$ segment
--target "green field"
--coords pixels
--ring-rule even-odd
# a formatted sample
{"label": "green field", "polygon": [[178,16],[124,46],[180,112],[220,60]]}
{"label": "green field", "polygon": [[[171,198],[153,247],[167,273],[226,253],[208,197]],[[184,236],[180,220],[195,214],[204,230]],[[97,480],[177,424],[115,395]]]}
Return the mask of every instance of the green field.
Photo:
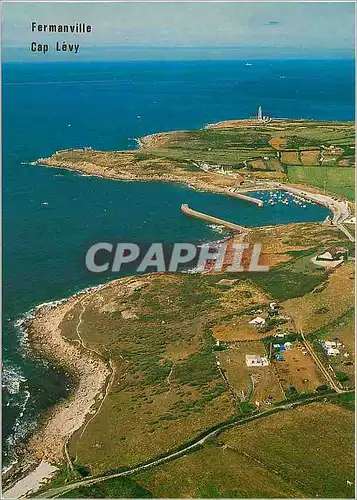
{"label": "green field", "polygon": [[[350,149],[354,146],[354,123],[341,122],[291,121],[279,121],[266,125],[261,125],[250,122],[238,122],[233,126],[228,123],[215,128],[178,132],[164,136],[150,149],[152,153],[161,157],[177,159],[189,159],[229,164],[238,168],[244,166],[244,162],[250,159],[261,159],[265,157],[277,159],[275,143],[270,140],[279,138],[282,142],[282,149],[288,152],[295,151],[318,150],[322,147],[333,144],[341,148],[340,152],[331,161],[331,165],[336,165],[343,159],[353,164],[354,150]],[[270,167],[262,166],[264,170]],[[279,170],[284,169],[281,164]]]}
{"label": "green field", "polygon": [[96,485],[77,488],[63,495],[63,498],[265,498],[354,498],[354,430],[353,395],[348,394],[338,398],[332,396],[330,401],[315,403],[249,423],[239,428],[234,428],[208,441],[198,450],[178,459],[126,478],[109,479]]}
{"label": "green field", "polygon": [[354,483],[353,449],[354,445],[354,413],[344,407],[328,403],[318,403],[270,417],[223,433],[217,439],[197,452],[144,473],[134,476],[137,482],[152,492],[155,497],[232,498],[276,498],[353,497],[354,489],[347,481]]}
{"label": "green field", "polygon": [[270,135],[251,129],[213,130],[202,129],[195,131],[179,132],[173,136],[161,146],[155,147],[153,153],[160,157],[179,159],[188,159],[222,163],[234,166],[244,166],[244,161],[253,158],[259,158],[264,156],[275,157],[275,151],[269,144]]}
{"label": "green field", "polygon": [[289,181],[293,183],[309,185],[322,189],[326,189],[327,192],[333,194],[347,198],[350,200],[355,200],[355,168],[339,167],[302,166],[287,166]]}
{"label": "green field", "polygon": [[64,494],[62,498],[152,498],[152,494],[147,490],[139,485],[130,478],[122,477],[123,478],[112,479],[90,486],[84,486],[74,489],[69,492]]}

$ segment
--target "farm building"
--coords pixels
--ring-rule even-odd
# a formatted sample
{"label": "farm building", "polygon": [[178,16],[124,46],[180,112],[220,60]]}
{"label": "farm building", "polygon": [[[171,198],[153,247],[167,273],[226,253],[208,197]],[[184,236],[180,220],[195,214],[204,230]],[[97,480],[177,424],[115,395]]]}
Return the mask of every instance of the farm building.
{"label": "farm building", "polygon": [[323,344],[323,348],[327,356],[335,356],[339,354],[340,354],[340,349],[339,351],[338,346],[341,344],[334,341],[324,341]]}
{"label": "farm building", "polygon": [[270,310],[277,311],[279,309],[279,305],[275,302],[271,302],[269,305]]}
{"label": "farm building", "polygon": [[343,260],[347,259],[348,253],[346,249],[342,247],[330,247],[332,248],[327,248],[324,252],[316,257],[316,261],[336,261]]}
{"label": "farm building", "polygon": [[260,317],[257,317],[252,320],[248,323],[254,326],[260,326],[264,325],[266,321],[265,319]]}
{"label": "farm building", "polygon": [[323,344],[324,348],[333,347],[337,347],[337,345],[336,341],[329,341],[327,340],[323,342]]}
{"label": "farm building", "polygon": [[269,364],[269,362],[267,358],[266,357],[262,357],[258,355],[246,355],[246,365],[251,367],[252,366],[268,366]]}
{"label": "farm building", "polygon": [[335,356],[339,354],[340,354],[340,353],[339,349],[331,347],[328,347],[325,351],[328,356]]}

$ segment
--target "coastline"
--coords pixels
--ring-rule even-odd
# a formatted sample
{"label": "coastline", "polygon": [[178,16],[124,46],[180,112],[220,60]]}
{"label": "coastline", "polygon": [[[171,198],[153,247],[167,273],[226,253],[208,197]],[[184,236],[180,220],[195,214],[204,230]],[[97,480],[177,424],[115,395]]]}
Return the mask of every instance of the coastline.
{"label": "coastline", "polygon": [[[51,157],[47,158],[41,158],[31,163],[32,165],[50,168],[57,168],[75,172],[79,175],[98,177],[104,179],[114,180],[126,182],[159,182],[174,183],[186,186],[195,190],[228,195],[227,188],[235,185],[236,179],[223,179],[232,182],[223,183],[221,177],[216,174],[210,174],[210,178],[217,177],[221,182],[217,184],[200,179],[194,179],[192,178],[186,179],[182,176],[167,174],[154,174],[142,176],[135,174],[128,174],[121,172],[106,171],[95,165],[88,162],[83,162],[80,166],[71,164],[70,162],[58,162]],[[247,191],[250,189],[242,189],[241,192]]]}
{"label": "coastline", "polygon": [[11,492],[22,490],[23,496],[36,475],[36,487],[33,491],[37,489],[54,474],[53,464],[59,465],[69,460],[66,448],[67,442],[74,432],[81,428],[86,422],[88,415],[95,415],[111,378],[112,371],[105,361],[90,349],[84,348],[77,341],[73,342],[68,340],[63,336],[60,325],[66,314],[74,307],[84,301],[93,292],[106,286],[102,284],[97,286],[85,288],[71,296],[57,301],[41,304],[24,315],[23,324],[31,349],[43,358],[53,362],[69,373],[74,382],[69,397],[59,402],[41,418],[36,427],[26,441],[23,452],[19,456],[19,460],[7,472],[6,489],[2,491],[7,496],[11,496]]}
{"label": "coastline", "polygon": [[75,306],[83,301],[90,292],[87,291],[84,295],[74,296],[63,302],[54,306],[46,305],[37,310],[29,326],[31,344],[35,350],[48,359],[52,359],[75,376],[77,383],[68,399],[58,405],[57,409],[42,427],[29,439],[29,447],[38,459],[53,462],[61,462],[63,458],[63,448],[67,439],[84,424],[86,415],[91,412],[97,401],[97,397],[101,394],[109,373],[106,363],[93,353],[88,354],[79,346],[65,339],[61,330],[60,325],[66,314]]}

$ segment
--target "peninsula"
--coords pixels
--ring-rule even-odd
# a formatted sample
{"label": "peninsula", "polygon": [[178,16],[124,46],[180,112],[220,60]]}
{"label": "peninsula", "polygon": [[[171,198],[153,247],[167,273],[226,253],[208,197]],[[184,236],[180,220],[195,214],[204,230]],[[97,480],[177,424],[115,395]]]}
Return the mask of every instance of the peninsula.
{"label": "peninsula", "polygon": [[138,139],[139,149],[131,151],[97,151],[90,148],[81,148],[58,151],[48,158],[40,158],[35,163],[39,165],[66,168],[87,174],[120,180],[182,182],[199,189],[222,192],[228,188],[233,188],[240,191],[267,185],[272,181],[308,186],[343,198],[354,199],[354,168],[355,163],[354,136],[354,124],[350,122],[321,122],[309,120],[272,120],[268,123],[251,120],[233,120],[210,125],[200,130],[171,132],[154,134]]}

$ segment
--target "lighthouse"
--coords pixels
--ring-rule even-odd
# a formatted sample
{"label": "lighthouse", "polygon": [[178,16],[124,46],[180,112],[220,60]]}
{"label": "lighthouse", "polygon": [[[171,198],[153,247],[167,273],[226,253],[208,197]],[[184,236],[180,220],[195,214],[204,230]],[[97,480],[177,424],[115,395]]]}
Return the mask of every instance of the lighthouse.
{"label": "lighthouse", "polygon": [[257,117],[258,121],[263,121],[263,112],[261,104],[258,109],[258,112]]}

